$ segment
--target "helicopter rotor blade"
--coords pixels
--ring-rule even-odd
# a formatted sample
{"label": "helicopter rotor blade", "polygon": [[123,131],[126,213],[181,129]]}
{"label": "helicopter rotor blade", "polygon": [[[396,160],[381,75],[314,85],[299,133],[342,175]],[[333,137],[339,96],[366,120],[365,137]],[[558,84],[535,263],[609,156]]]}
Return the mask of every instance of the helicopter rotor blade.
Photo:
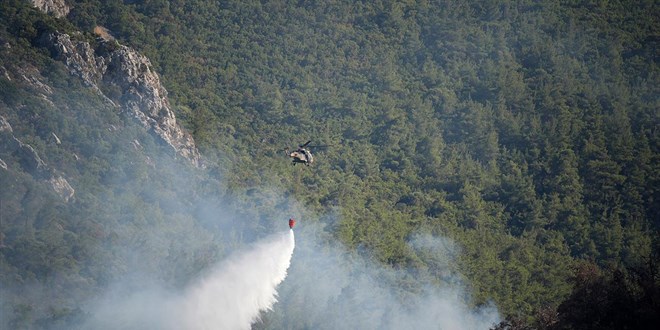
{"label": "helicopter rotor blade", "polygon": [[311,143],[311,140],[310,140],[305,143],[301,145],[299,145],[300,148],[304,148],[305,147],[310,143]]}

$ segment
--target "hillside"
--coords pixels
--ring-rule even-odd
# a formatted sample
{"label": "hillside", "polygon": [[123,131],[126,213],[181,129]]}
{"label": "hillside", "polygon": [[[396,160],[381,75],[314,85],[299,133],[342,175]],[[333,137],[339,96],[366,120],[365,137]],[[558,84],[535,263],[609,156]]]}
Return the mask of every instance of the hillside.
{"label": "hillside", "polygon": [[[656,2],[479,2],[469,5],[453,1],[298,2],[224,1],[66,1],[71,10],[60,18],[40,12],[25,1],[13,0],[2,3],[0,38],[1,193],[0,258],[1,322],[19,328],[66,327],[88,317],[81,302],[92,299],[120,279],[132,276],[170,288],[181,288],[231,251],[267,234],[280,219],[304,217],[309,249],[335,250],[354,271],[388,279],[403,300],[426,287],[465,286],[467,304],[478,309],[494,306],[511,327],[528,325],[570,328],[591,315],[570,315],[570,307],[590,285],[619,285],[630,290],[610,295],[611,300],[636,292],[657,292],[660,168],[658,39],[660,27],[654,14],[660,10]],[[328,327],[327,319],[314,318],[303,298],[314,283],[283,283],[280,302],[255,328]],[[283,151],[308,140],[328,148],[315,150],[315,165],[293,167]],[[306,268],[328,267],[299,251],[292,260],[292,274],[323,275]],[[352,289],[332,298],[342,302],[327,315],[342,315],[350,302],[362,302],[361,290]],[[75,53],[59,52],[47,35],[68,36]],[[639,322],[646,322],[644,294],[635,299]],[[419,248],[420,237],[433,237],[444,248]],[[365,270],[352,259],[373,261],[381,270]],[[99,40],[93,31],[107,31],[115,40]],[[599,326],[616,328],[626,320],[607,320]],[[105,70],[83,70],[91,64]]]}

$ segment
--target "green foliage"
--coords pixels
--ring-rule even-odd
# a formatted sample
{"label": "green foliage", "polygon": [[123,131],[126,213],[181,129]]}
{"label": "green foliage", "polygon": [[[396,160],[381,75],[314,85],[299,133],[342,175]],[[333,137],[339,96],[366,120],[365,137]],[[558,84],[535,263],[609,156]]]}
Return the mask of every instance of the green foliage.
{"label": "green foliage", "polygon": [[[240,230],[259,232],[275,206],[254,192],[264,185],[272,185],[304,203],[312,214],[338,214],[338,221],[320,217],[327,231],[351,249],[370,252],[381,262],[397,267],[423,268],[432,261],[411,251],[406,243],[417,232],[451,237],[462,249],[457,266],[474,289],[475,305],[493,300],[502,313],[524,323],[540,317],[537,311],[554,310],[571,294],[570,269],[577,262],[590,259],[600,267],[631,266],[657,250],[660,171],[658,123],[658,83],[656,2],[497,2],[351,1],[286,3],[275,1],[114,1],[76,0],[68,20],[58,20],[34,10],[21,0],[2,2],[0,39],[13,47],[0,49],[0,68],[11,72],[27,64],[35,66],[56,89],[54,107],[33,94],[34,88],[0,76],[0,111],[47,161],[67,174],[76,190],[76,202],[62,206],[41,182],[20,171],[1,172],[3,219],[0,229],[0,259],[3,281],[44,281],[60,271],[85,280],[87,291],[126,271],[128,260],[105,249],[120,244],[142,247],[141,254],[162,256],[165,261],[143,264],[146,269],[164,269],[173,264],[186,266],[166,273],[164,281],[176,286],[186,282],[231,244],[240,244]],[[73,25],[88,35],[97,24],[106,27],[120,42],[136,48],[149,57],[167,89],[178,119],[194,136],[209,165],[209,171],[198,176],[210,196],[228,194],[240,201],[238,209],[257,220],[218,237],[205,237],[188,208],[204,194],[184,189],[191,183],[167,179],[174,169],[159,167],[154,150],[161,148],[149,135],[131,125],[79,84],[35,42],[44,30],[71,31]],[[317,152],[314,167],[290,166],[281,150],[309,140],[330,146]],[[16,327],[37,322],[31,304],[19,302],[13,312]],[[176,243],[140,243],[140,237],[161,224]],[[51,313],[59,321],[76,313],[72,304]],[[53,131],[66,143],[56,149],[47,141]],[[0,156],[13,169],[18,159],[4,149]],[[213,189],[220,171],[226,191]],[[196,234],[204,238],[193,248],[185,248]],[[100,209],[99,214],[87,214],[86,209]],[[121,91],[104,90],[111,98]],[[441,280],[442,270],[430,274]],[[133,147],[136,139],[144,148]]]}

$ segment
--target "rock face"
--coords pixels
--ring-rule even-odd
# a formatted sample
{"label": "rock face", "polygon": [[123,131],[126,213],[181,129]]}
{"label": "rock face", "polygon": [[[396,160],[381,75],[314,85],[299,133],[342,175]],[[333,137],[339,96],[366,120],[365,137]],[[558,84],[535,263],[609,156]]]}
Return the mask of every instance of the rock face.
{"label": "rock face", "polygon": [[[99,46],[94,50],[89,43],[82,41],[73,41],[69,35],[58,33],[51,33],[41,37],[41,43],[49,49],[53,57],[64,62],[72,74],[80,77],[85,84],[102,94],[112,103],[119,106],[121,111],[134,118],[166,144],[172,147],[177,154],[189,160],[196,166],[200,166],[200,156],[191,135],[182,129],[177,123],[169,102],[165,88],[161,85],[159,76],[153,69],[149,59],[129,47],[121,45],[113,40],[106,40],[99,38]],[[104,94],[101,90],[112,91]]]}
{"label": "rock face", "polygon": [[42,37],[41,43],[50,49],[52,56],[56,59],[64,62],[67,66],[72,74],[79,76],[83,81],[86,86],[94,88],[100,92],[97,83],[102,77],[102,71],[104,70],[105,64],[103,57],[97,56],[89,43],[85,42],[72,41],[70,36],[66,34],[47,34]]}
{"label": "rock face", "polygon": [[112,51],[109,55],[103,76],[104,83],[116,86],[122,91],[121,104],[124,110],[138,120],[144,126],[152,130],[155,135],[161,138],[164,142],[173,147],[178,154],[192,161],[194,165],[199,166],[200,156],[191,135],[184,131],[177,123],[167,97],[167,92],[160,82],[158,74],[154,71],[148,58],[125,46],[119,46],[116,50]]}
{"label": "rock face", "polygon": [[53,15],[59,18],[67,16],[70,11],[70,7],[66,4],[64,0],[30,0],[34,7],[38,8],[42,11]]}
{"label": "rock face", "polygon": [[[21,167],[25,172],[29,173],[37,180],[48,182],[54,190],[64,201],[68,202],[74,195],[75,191],[64,177],[48,166],[41,158],[32,146],[23,142],[14,136],[12,128],[8,121],[4,117],[0,116],[0,144],[10,152],[15,155],[19,162]],[[3,170],[9,170],[8,166],[4,161],[0,160]]]}

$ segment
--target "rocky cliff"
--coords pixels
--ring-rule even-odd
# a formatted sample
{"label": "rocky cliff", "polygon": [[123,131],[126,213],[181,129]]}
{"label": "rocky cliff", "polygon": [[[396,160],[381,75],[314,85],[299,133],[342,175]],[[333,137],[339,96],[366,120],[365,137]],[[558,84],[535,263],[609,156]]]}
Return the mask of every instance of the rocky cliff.
{"label": "rocky cliff", "polygon": [[[120,45],[115,49],[109,51],[103,59],[107,64],[101,71],[104,84],[117,87],[121,92],[120,102],[123,110],[136,119],[174,149],[180,155],[188,159],[198,167],[200,156],[196,148],[193,138],[178,125],[167,96],[167,92],[161,84],[158,74],[154,71],[148,58],[125,46]],[[107,46],[111,41],[102,43],[102,47]]]}
{"label": "rocky cliff", "polygon": [[[85,84],[104,97],[122,112],[135,119],[164,143],[172,147],[175,153],[187,159],[195,166],[200,166],[200,155],[191,135],[179,126],[170,105],[165,88],[161,85],[159,76],[153,69],[149,59],[131,48],[120,44],[103,28],[99,27],[94,31],[100,36],[95,47],[83,40],[76,40],[66,33],[49,32],[40,37],[40,44],[49,49],[53,58],[64,62],[72,74],[82,79]],[[56,17],[65,17],[71,9],[64,0],[28,0],[37,8]]]}
{"label": "rocky cliff", "polygon": [[30,0],[33,6],[45,12],[61,18],[67,16],[70,11],[70,7],[66,3],[64,0]]}
{"label": "rocky cliff", "polygon": [[178,125],[174,113],[171,108],[165,88],[161,85],[159,76],[154,70],[149,59],[131,48],[120,44],[113,40],[98,39],[98,44],[95,48],[86,41],[75,40],[69,35],[55,32],[44,35],[41,39],[41,44],[49,49],[53,58],[60,60],[66,64],[71,73],[81,78],[85,84],[104,96],[109,101],[116,105],[120,111],[135,119],[150,131],[164,143],[172,147],[175,153],[189,160],[196,166],[200,166],[200,155],[191,135]]}
{"label": "rocky cliff", "polygon": [[[48,49],[52,58],[64,63],[70,74],[81,79],[84,85],[93,90],[115,108],[118,112],[139,123],[165,145],[172,147],[172,153],[188,160],[195,166],[200,166],[200,156],[191,135],[178,125],[167,96],[167,92],[161,84],[158,74],[154,71],[149,59],[131,48],[120,44],[112,38],[100,38],[94,43],[87,42],[81,33],[67,34],[56,32],[47,32],[39,38],[38,44]],[[73,198],[75,191],[63,173],[45,161],[44,145],[35,144],[29,137],[16,133],[10,124],[11,119],[18,120],[20,116],[12,118],[0,115],[0,148],[5,156],[0,161],[0,171],[22,171],[31,175],[35,180],[47,183],[65,202]],[[17,65],[6,63],[0,66],[0,76],[7,81],[26,87],[38,99],[55,108],[61,106],[54,94],[53,82],[44,77],[36,66],[28,65]],[[63,0],[35,0],[30,2],[36,7],[58,17],[66,16],[70,9]],[[59,133],[47,131],[38,133],[54,142],[50,147],[58,147],[61,143]],[[12,56],[13,47],[10,41],[0,38],[0,46],[6,55]],[[21,101],[12,106],[18,114],[25,105]]]}

